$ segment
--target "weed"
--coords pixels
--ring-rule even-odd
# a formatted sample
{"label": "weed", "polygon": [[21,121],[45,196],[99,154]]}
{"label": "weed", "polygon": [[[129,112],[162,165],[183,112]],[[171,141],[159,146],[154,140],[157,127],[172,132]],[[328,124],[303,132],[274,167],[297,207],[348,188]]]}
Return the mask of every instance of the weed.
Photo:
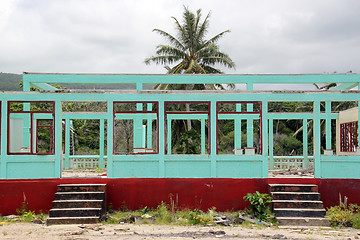
{"label": "weed", "polygon": [[112,203],[109,203],[107,208],[107,212],[110,213],[110,214],[114,212],[113,206]]}
{"label": "weed", "polygon": [[352,227],[358,229],[360,229],[360,213],[356,213],[358,214],[354,214],[351,220]]}
{"label": "weed", "polygon": [[35,211],[27,211],[29,212],[24,212],[26,213],[22,214],[22,220],[25,222],[30,222],[34,220],[36,215],[35,216]]}
{"label": "weed", "polygon": [[28,207],[26,203],[24,202],[22,202],[21,207],[18,209],[16,209],[16,213],[19,215],[22,215],[26,213],[27,211],[28,213]]}
{"label": "weed", "polygon": [[106,220],[102,221],[102,224],[119,224],[119,220],[115,218],[111,217],[107,218]]}
{"label": "weed", "polygon": [[143,214],[145,214],[149,212],[150,212],[150,208],[146,206],[144,208],[140,210]]}
{"label": "weed", "polygon": [[157,208],[157,210],[156,223],[161,224],[166,224],[171,223],[173,219],[173,215],[172,214],[169,210],[167,204],[163,202],[161,202],[161,203]]}
{"label": "weed", "polygon": [[121,209],[120,207],[121,211],[125,212],[129,210],[125,201],[123,201],[121,205]]}
{"label": "weed", "polygon": [[269,195],[265,193],[261,193],[257,191],[254,193],[249,193],[245,195],[243,199],[250,202],[249,209],[250,209],[250,213],[256,217],[261,220],[266,220],[269,218],[270,208],[268,204],[270,203],[272,199]]}

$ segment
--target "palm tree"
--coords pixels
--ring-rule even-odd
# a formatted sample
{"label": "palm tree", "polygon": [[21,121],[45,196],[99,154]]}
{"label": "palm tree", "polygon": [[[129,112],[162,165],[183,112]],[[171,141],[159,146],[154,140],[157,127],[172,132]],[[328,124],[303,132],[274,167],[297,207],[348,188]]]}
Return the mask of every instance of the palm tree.
{"label": "palm tree", "polygon": [[[235,68],[235,64],[228,55],[220,51],[217,43],[221,37],[230,32],[229,30],[224,31],[214,36],[206,41],[206,34],[208,30],[210,13],[205,18],[201,23],[201,9],[198,9],[195,14],[186,7],[184,7],[183,20],[182,25],[177,18],[172,17],[175,22],[175,28],[177,33],[176,37],[165,31],[158,29],[153,29],[153,31],[159,34],[169,41],[170,45],[157,45],[156,55],[145,59],[146,64],[152,63],[164,65],[168,74],[210,74],[223,73],[220,69],[216,68],[215,65],[222,65],[229,68]],[[160,90],[168,89],[175,90],[198,90],[223,88],[222,84],[187,84],[183,85],[179,84],[158,84],[153,88]],[[192,130],[191,120],[187,120],[187,131]],[[190,111],[190,105],[186,103],[186,111]],[[232,83],[231,87],[235,87]],[[173,63],[174,66],[170,67]]]}
{"label": "palm tree", "polygon": [[[159,29],[154,29],[153,31],[160,34],[170,42],[170,45],[158,45],[157,48],[156,55],[145,59],[145,63],[148,64],[153,63],[165,65],[168,74],[209,74],[224,73],[219,69],[214,67],[217,65],[222,65],[229,68],[235,68],[235,64],[228,55],[220,51],[217,43],[221,37],[230,32],[230,30],[224,31],[214,36],[208,40],[204,39],[208,30],[210,13],[206,17],[202,23],[201,20],[201,9],[197,10],[195,14],[186,7],[184,7],[183,20],[182,25],[175,17],[171,17],[175,20],[175,28],[177,32],[177,38],[172,35],[171,34]],[[210,89],[222,88],[221,85],[206,84],[206,86],[201,84],[183,86],[167,84],[160,84],[155,86],[156,89],[184,89],[188,90],[190,89],[199,90],[207,88]],[[170,68],[171,64],[176,64]]]}

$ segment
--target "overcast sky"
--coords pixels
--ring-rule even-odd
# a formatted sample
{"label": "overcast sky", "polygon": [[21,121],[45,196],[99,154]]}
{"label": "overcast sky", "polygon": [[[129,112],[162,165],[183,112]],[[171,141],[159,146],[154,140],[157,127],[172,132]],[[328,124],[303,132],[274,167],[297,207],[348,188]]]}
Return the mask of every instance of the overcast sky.
{"label": "overcast sky", "polygon": [[196,0],[189,1],[169,0],[18,0],[0,0],[0,72],[20,73],[24,71],[35,72],[124,73],[166,73],[165,69],[161,66],[143,64],[145,58],[154,55],[156,45],[168,42],[152,31],[155,27],[175,34],[173,16],[181,20],[184,5],[194,11],[201,8],[204,16],[211,10],[210,26],[208,34],[209,38],[224,30],[232,30],[219,42],[220,50],[230,55],[236,65],[236,70],[225,70],[226,73],[301,73],[346,72],[350,70],[360,72],[360,0],[270,0]]}

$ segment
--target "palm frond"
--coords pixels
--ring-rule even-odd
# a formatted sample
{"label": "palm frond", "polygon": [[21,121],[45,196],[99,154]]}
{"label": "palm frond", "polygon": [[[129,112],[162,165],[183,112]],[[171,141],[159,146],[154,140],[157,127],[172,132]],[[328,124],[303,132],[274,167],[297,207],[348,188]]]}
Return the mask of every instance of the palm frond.
{"label": "palm frond", "polygon": [[153,29],[153,32],[156,32],[162,36],[168,39],[170,43],[174,44],[175,47],[183,49],[183,50],[186,49],[183,45],[177,38],[166,32],[162,30],[158,29]]}
{"label": "palm frond", "polygon": [[216,35],[210,39],[205,42],[205,45],[211,44],[215,44],[221,37],[223,37],[224,34],[232,32],[229,30],[225,30],[227,31],[224,31]]}
{"label": "palm frond", "polygon": [[156,54],[161,55],[171,55],[178,56],[180,58],[185,58],[187,54],[182,50],[178,48],[166,45],[160,45],[156,47],[158,48],[157,49]]}
{"label": "palm frond", "polygon": [[219,57],[214,56],[210,57],[202,57],[203,63],[212,65],[219,64],[225,66],[229,68],[235,68],[235,64],[234,63],[231,59],[223,57]]}
{"label": "palm frond", "polygon": [[161,56],[153,56],[146,59],[145,60],[145,64],[151,64],[149,63],[154,62],[156,64],[171,64],[181,59],[179,56],[171,55],[163,55]]}

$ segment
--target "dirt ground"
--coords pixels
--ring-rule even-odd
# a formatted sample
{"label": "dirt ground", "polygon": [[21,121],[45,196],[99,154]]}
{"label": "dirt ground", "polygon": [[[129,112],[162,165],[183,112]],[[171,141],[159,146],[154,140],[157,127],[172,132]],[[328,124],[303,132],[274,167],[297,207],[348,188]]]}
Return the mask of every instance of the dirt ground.
{"label": "dirt ground", "polygon": [[155,239],[202,239],[206,240],[211,239],[244,239],[248,240],[259,239],[301,239],[308,240],[312,239],[316,240],[329,239],[345,239],[347,240],[360,238],[360,231],[353,229],[338,229],[326,228],[324,229],[300,227],[283,229],[284,228],[247,228],[239,226],[227,227],[180,226],[166,225],[141,225],[127,224],[105,225],[98,224],[94,225],[57,225],[47,226],[39,224],[29,223],[0,223],[0,239],[14,239],[18,240],[39,239],[79,240],[110,239],[148,240]]}

